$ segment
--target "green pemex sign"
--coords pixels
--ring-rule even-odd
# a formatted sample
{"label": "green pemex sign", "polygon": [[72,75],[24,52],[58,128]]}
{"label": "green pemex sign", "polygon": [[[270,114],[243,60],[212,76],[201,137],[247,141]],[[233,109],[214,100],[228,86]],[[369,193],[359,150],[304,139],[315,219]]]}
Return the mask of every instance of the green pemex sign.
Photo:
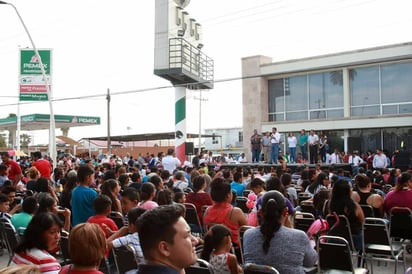
{"label": "green pemex sign", "polygon": [[[48,101],[48,96],[44,78],[42,74],[40,60],[33,49],[20,49],[20,66],[19,75],[20,97],[20,101]],[[40,56],[46,75],[50,89],[51,79],[51,49],[39,49],[38,52]]]}

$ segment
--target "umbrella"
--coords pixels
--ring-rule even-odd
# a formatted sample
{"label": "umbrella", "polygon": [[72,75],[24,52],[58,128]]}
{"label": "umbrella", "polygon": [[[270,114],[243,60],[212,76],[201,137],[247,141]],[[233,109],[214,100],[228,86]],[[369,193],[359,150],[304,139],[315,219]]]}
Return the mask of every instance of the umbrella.
{"label": "umbrella", "polygon": [[28,156],[24,151],[18,150],[8,150],[8,154],[11,156],[15,156],[22,157]]}

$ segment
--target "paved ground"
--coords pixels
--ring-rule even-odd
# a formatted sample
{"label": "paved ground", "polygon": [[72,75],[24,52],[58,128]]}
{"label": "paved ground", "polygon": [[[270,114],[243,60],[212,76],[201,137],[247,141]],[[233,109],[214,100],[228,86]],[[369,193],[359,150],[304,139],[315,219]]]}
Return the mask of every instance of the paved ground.
{"label": "paved ground", "polygon": [[[394,263],[389,262],[385,264],[385,262],[381,262],[379,265],[375,262],[373,266],[374,274],[383,274],[394,273]],[[7,261],[8,263],[9,256],[6,250],[4,250],[4,254],[0,257],[0,268],[7,266]],[[401,274],[405,273],[404,271],[403,264],[401,261],[398,265],[396,274]],[[407,263],[407,267],[412,266],[412,254],[407,254],[406,257]],[[116,273],[111,273],[114,274]]]}

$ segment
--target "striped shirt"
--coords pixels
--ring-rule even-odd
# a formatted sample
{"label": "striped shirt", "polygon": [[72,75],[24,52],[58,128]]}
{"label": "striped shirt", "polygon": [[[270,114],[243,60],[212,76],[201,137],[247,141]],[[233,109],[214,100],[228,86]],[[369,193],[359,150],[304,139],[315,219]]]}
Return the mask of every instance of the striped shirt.
{"label": "striped shirt", "polygon": [[144,259],[142,249],[140,243],[139,237],[137,232],[134,232],[136,233],[126,235],[122,237],[115,239],[112,243],[114,248],[119,248],[117,247],[125,246],[130,244],[134,249],[136,253],[137,259],[138,257],[139,262],[144,262]]}
{"label": "striped shirt", "polygon": [[13,263],[15,264],[38,265],[40,270],[44,274],[58,274],[61,268],[59,262],[51,255],[47,252],[36,248],[29,249],[24,252],[14,254]]}

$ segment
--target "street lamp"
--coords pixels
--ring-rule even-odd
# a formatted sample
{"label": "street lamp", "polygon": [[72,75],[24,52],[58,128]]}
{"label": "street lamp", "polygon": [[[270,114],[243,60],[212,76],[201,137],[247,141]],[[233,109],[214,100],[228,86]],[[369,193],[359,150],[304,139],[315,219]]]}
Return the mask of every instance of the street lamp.
{"label": "street lamp", "polygon": [[[15,6],[11,3],[0,1],[0,5],[1,4],[9,5],[13,7],[21,22],[30,41],[36,56],[39,59],[40,67],[46,88],[48,98],[50,113],[49,139],[49,152],[51,160],[54,162],[56,161],[56,152],[55,129],[55,121],[52,103],[51,96],[51,92],[50,88],[46,74],[41,57],[29,32],[20,14]],[[18,147],[20,147],[20,143],[18,140]],[[20,120],[20,117],[17,118]]]}

